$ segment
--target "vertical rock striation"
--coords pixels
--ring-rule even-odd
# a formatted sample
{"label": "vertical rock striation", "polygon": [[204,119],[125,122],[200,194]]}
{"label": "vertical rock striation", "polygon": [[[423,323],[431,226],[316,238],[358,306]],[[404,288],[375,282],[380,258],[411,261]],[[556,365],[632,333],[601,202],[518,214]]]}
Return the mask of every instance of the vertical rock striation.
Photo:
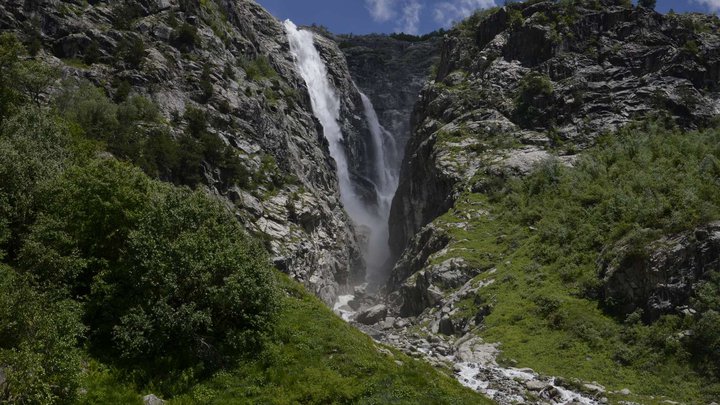
{"label": "vertical rock striation", "polygon": [[341,35],[334,38],[345,55],[350,73],[360,89],[367,95],[372,102],[380,122],[394,137],[395,145],[387,145],[388,150],[393,149],[396,157],[394,169],[399,170],[405,146],[411,134],[411,126],[410,117],[417,102],[418,96],[431,74],[432,66],[438,61],[441,39],[438,35],[425,38],[404,39],[385,35]]}

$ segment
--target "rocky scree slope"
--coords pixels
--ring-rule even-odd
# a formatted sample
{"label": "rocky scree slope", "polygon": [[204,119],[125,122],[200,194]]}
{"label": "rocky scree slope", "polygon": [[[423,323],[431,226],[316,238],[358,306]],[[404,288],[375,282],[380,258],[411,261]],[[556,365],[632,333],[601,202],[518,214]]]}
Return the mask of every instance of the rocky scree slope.
{"label": "rocky scree slope", "polygon": [[[720,23],[716,17],[703,15],[662,15],[646,8],[630,6],[620,0],[562,2],[533,1],[480,12],[457,26],[443,39],[437,73],[423,89],[411,119],[412,129],[401,171],[400,185],[392,207],[389,241],[398,259],[389,281],[384,305],[366,310],[360,306],[376,304],[376,298],[365,298],[362,289],[354,305],[366,319],[365,312],[383,313],[361,328],[377,338],[433,360],[438,365],[469,362],[490,366],[482,369],[491,384],[482,389],[504,404],[518,400],[566,402],[546,377],[538,383],[516,384],[515,371],[497,370],[497,345],[476,340],[477,333],[484,333],[484,322],[501,296],[489,300],[477,292],[496,282],[494,275],[500,266],[509,266],[508,252],[519,247],[506,230],[493,228],[501,225],[487,207],[487,199],[511,180],[531,174],[550,159],[566,167],[574,166],[584,151],[596,145],[599,139],[637,120],[659,122],[685,130],[715,126],[720,109]],[[657,318],[659,314],[678,314],[686,310],[695,281],[707,278],[716,262],[712,225],[661,239],[648,248],[647,258],[628,265],[623,256],[627,241],[604,252],[585,252],[598,258],[598,276],[603,286],[587,294],[596,301],[584,301],[578,309],[603,320],[597,309],[598,303],[617,303],[607,310],[621,318],[642,307],[646,322]],[[565,387],[574,387],[599,401],[621,397],[593,384],[576,380]],[[524,336],[517,345],[533,351],[532,336]],[[645,391],[667,391],[668,386],[645,386]],[[471,224],[480,221],[488,228],[474,231]],[[584,373],[604,378],[610,376],[599,370]],[[546,369],[564,369],[556,364],[540,364]],[[523,298],[536,293],[518,292]],[[543,357],[530,352],[526,358]]]}
{"label": "rocky scree slope", "polygon": [[[0,4],[0,29],[14,31],[45,61],[60,68],[65,78],[86,80],[102,88],[113,97],[119,98],[130,91],[146,96],[159,106],[166,119],[178,123],[173,128],[182,128],[189,109],[199,110],[211,134],[232,146],[248,172],[248,180],[239,185],[228,179],[222,169],[203,161],[204,185],[233,203],[239,218],[250,231],[264,237],[278,267],[302,283],[327,303],[331,303],[341,288],[364,278],[363,264],[355,232],[340,203],[334,166],[319,124],[313,115],[304,81],[297,73],[283,27],[276,19],[251,0],[227,1],[143,0],[139,1],[33,2],[10,0]],[[353,140],[367,131],[360,98],[350,79],[340,51],[331,41],[319,41],[329,62],[343,106],[343,127]]]}

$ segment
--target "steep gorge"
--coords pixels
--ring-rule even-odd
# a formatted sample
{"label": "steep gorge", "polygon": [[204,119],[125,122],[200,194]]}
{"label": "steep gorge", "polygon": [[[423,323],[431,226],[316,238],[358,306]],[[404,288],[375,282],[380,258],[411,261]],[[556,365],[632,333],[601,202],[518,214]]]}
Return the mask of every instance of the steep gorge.
{"label": "steep gorge", "polygon": [[[641,239],[648,246],[639,259],[633,259],[633,232],[615,244],[582,251],[592,261],[573,257],[548,259],[534,244],[537,238],[552,238],[542,227],[544,212],[532,212],[532,206],[543,202],[522,201],[530,207],[530,224],[505,220],[503,211],[514,212],[513,200],[504,201],[506,193],[527,176],[555,178],[554,170],[587,170],[584,159],[602,153],[608,139],[618,136],[625,142],[643,142],[647,133],[654,133],[648,122],[699,138],[703,137],[688,131],[715,127],[720,110],[717,17],[701,15],[663,15],[642,7],[632,7],[619,1],[607,0],[596,2],[526,2],[482,12],[459,24],[443,38],[436,72],[422,89],[411,117],[412,128],[390,217],[390,245],[397,259],[383,301],[383,316],[373,317],[378,299],[366,299],[360,309],[361,328],[379,340],[419,353],[440,366],[456,363],[458,376],[503,404],[540,395],[544,400],[556,402],[621,400],[622,383],[642,392],[633,398],[642,403],[657,392],[693,401],[691,392],[704,382],[701,372],[687,371],[688,385],[671,387],[661,384],[653,391],[637,381],[663,379],[661,371],[622,369],[626,377],[619,380],[613,373],[596,372],[607,364],[623,364],[609,348],[581,349],[597,327],[605,342],[629,343],[604,329],[622,328],[623,317],[645,314],[645,319],[658,319],[658,313],[694,322],[693,295],[710,283],[716,267],[711,235],[697,241],[686,239],[696,229],[712,229],[714,224],[684,223],[683,234],[655,236],[656,241]],[[525,360],[521,363],[567,377],[592,376],[609,389],[596,387],[588,379],[571,384],[518,369],[498,367],[499,345]],[[682,240],[683,245],[665,252],[657,247],[669,240]],[[562,387],[576,389],[585,400],[561,395]],[[564,366],[551,355],[576,357],[572,366]],[[351,68],[359,63],[351,45],[347,48]],[[584,355],[595,371],[578,371]],[[553,322],[579,323],[581,332]],[[560,349],[552,347],[552,339],[564,339]],[[587,196],[586,209],[600,203]],[[627,141],[624,127],[638,139]],[[568,288],[567,296],[559,295],[559,288]],[[705,398],[713,397],[709,386]],[[690,338],[682,343],[692,347]]]}
{"label": "steep gorge", "polygon": [[[656,125],[670,128],[658,134],[686,148],[678,134],[714,127],[720,114],[720,42],[717,17],[664,15],[612,0],[585,2],[534,1],[480,12],[442,36],[410,39],[387,36],[334,36],[320,30],[281,23],[252,1],[139,1],[131,11],[113,3],[10,2],[0,5],[0,28],[18,33],[29,45],[38,40],[37,58],[61,70],[63,77],[91,82],[115,99],[125,91],[144,95],[158,106],[177,137],[194,123],[193,111],[200,111],[211,136],[230,146],[243,163],[244,180],[229,179],[225,169],[208,158],[201,162],[202,186],[228,203],[249,232],[263,239],[275,265],[331,306],[344,294],[344,315],[370,336],[454,374],[464,384],[501,402],[597,403],[627,399],[642,402],[659,392],[665,400],[711,398],[713,386],[696,388],[704,382],[680,349],[692,336],[692,329],[669,328],[666,350],[675,350],[690,389],[676,388],[662,381],[664,370],[646,371],[627,340],[655,334],[654,322],[668,315],[691,323],[705,309],[698,300],[717,270],[717,224],[673,223],[673,228],[631,230],[625,238],[602,239],[574,256],[549,252],[544,241],[579,234],[556,225],[551,218],[579,216],[604,203],[601,191],[591,189],[572,214],[557,214],[546,189],[567,183],[577,167],[597,179],[611,171],[604,165],[637,143],[638,156],[659,155],[680,173],[687,165],[645,137]],[[625,188],[638,189],[661,204],[665,185],[652,189],[639,182]],[[707,157],[701,155],[702,174],[716,175],[715,151],[708,148]],[[675,216],[670,209],[649,215],[640,208],[633,208],[645,216]],[[596,229],[580,224],[580,229],[594,237]],[[682,201],[699,205],[697,195]],[[624,383],[638,393],[627,396]],[[507,348],[514,358],[502,358]],[[517,221],[507,215],[519,212]]]}

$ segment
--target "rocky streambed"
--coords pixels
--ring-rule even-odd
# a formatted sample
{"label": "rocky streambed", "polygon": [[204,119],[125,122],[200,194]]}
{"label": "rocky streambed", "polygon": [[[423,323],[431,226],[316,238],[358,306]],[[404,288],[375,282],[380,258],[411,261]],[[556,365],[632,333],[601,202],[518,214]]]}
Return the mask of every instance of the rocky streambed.
{"label": "rocky streambed", "polygon": [[501,365],[498,360],[501,353],[498,344],[486,342],[472,331],[460,337],[438,333],[443,326],[438,322],[424,327],[416,317],[406,318],[394,316],[391,307],[379,295],[367,294],[363,285],[355,288],[355,295],[341,295],[333,307],[336,313],[378,342],[392,346],[413,357],[424,359],[436,367],[451,372],[460,383],[487,396],[500,404],[558,404],[564,405],[581,404],[590,405],[608,403],[606,388],[594,382],[584,382],[576,379],[568,380],[562,378],[542,375],[530,369]]}

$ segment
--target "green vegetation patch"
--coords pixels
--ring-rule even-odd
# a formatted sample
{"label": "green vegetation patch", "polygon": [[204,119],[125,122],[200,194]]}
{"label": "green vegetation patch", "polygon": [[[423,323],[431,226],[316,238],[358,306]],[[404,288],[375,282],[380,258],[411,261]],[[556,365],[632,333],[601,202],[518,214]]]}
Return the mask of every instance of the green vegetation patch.
{"label": "green vegetation patch", "polygon": [[270,63],[269,59],[264,54],[251,59],[245,59],[240,62],[244,71],[245,71],[248,78],[253,81],[258,81],[265,78],[270,79],[277,77],[277,73]]}
{"label": "green vegetation patch", "polygon": [[283,275],[280,281],[286,295],[276,326],[276,335],[256,361],[250,362],[235,370],[221,373],[214,378],[194,388],[192,392],[177,399],[179,404],[204,402],[216,404],[255,403],[280,404],[305,403],[348,403],[371,404],[403,403],[446,404],[491,403],[482,397],[461,386],[451,377],[438,372],[428,365],[386,348],[382,349],[368,337],[338,318],[320,301],[303,290],[300,286]]}
{"label": "green vegetation patch", "polygon": [[647,123],[631,126],[603,139],[570,168],[553,161],[540,164],[529,177],[509,181],[487,194],[465,194],[455,208],[439,219],[454,237],[447,255],[434,259],[439,261],[460,256],[482,269],[496,269],[479,275],[477,280],[494,279],[493,283],[462,304],[463,314],[490,310],[480,333],[488,340],[501,342],[505,358],[513,364],[531,367],[543,373],[599,382],[613,391],[628,387],[644,403],[650,403],[649,395],[694,403],[708,401],[720,394],[720,376],[717,370],[720,327],[717,321],[720,310],[720,276],[715,275],[699,284],[692,303],[698,314],[682,316],[668,315],[651,324],[642,323],[640,312],[626,317],[614,316],[612,303],[602,300],[599,260],[606,248],[614,246],[620,241],[640,249],[662,236],[688,230],[720,218],[720,129],[686,132]]}

